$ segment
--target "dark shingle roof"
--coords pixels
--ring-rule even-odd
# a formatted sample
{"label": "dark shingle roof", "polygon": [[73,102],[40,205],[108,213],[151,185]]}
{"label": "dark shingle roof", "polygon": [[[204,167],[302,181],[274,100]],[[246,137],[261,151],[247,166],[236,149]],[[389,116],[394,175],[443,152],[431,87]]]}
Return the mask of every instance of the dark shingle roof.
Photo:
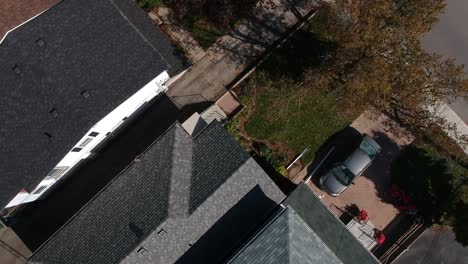
{"label": "dark shingle roof", "polygon": [[[227,132],[219,123],[212,123],[193,139],[178,123],[172,127],[132,163],[40,248],[33,254],[30,263],[115,263],[121,261],[125,263],[173,263],[193,248],[200,248],[200,252],[206,252],[198,246],[198,240],[205,240],[207,231],[214,230],[219,226],[225,225],[221,230],[232,229],[236,232],[222,234],[224,243],[211,244],[216,251],[204,260],[208,262],[219,260],[231,251],[256,222],[261,221],[274,209],[284,196],[262,170]],[[255,213],[258,219],[247,221],[238,213],[232,214],[233,209],[239,211],[239,205],[246,196],[251,196],[247,204],[252,207],[243,208],[250,213]],[[146,254],[137,253],[142,246]],[[246,229],[239,229],[238,225],[246,225]],[[193,205],[191,198],[198,202]],[[262,204],[262,199],[270,201]],[[164,228],[164,236],[159,235]],[[192,256],[200,254],[191,252]]]}
{"label": "dark shingle roof", "polygon": [[288,197],[283,204],[292,208],[322,240],[335,254],[342,262],[351,264],[358,263],[364,264],[369,263],[379,263],[377,259],[366,250],[358,241],[346,228],[342,222],[334,216],[312,192],[308,186],[303,183],[298,186]]}
{"label": "dark shingle roof", "polygon": [[[92,126],[117,106],[166,69],[171,73],[179,71],[184,63],[174,48],[159,29],[151,22],[133,0],[65,0],[31,21],[11,32],[0,45],[0,101],[0,136],[2,164],[0,168],[1,185],[0,192],[0,205],[3,206],[25,186],[30,192]],[[79,94],[86,89],[90,95],[86,100]],[[57,116],[50,114],[51,109],[55,109]],[[53,136],[52,141],[45,133]]]}
{"label": "dark shingle roof", "polygon": [[276,264],[312,264],[343,263],[334,254],[323,242],[314,231],[310,229],[294,211],[293,209],[287,207],[281,209],[278,214],[245,245],[228,263],[233,264],[242,264],[246,263],[253,264],[261,264],[265,263]]}

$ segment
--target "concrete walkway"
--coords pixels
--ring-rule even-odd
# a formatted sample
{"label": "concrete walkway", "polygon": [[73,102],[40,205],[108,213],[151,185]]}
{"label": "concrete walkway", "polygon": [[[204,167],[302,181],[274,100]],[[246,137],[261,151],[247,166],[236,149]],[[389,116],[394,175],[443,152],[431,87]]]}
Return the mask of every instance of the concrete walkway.
{"label": "concrete walkway", "polygon": [[257,6],[252,18],[238,23],[234,30],[217,41],[211,48],[207,50],[206,55],[197,62],[178,80],[171,85],[167,93],[176,103],[182,106],[203,101],[215,102],[234,83],[248,70],[250,66],[260,59],[265,52],[274,47],[292,30],[305,19],[311,16],[318,5],[316,0],[273,0],[276,6],[272,7],[261,5]]}
{"label": "concrete walkway", "polygon": [[[442,102],[440,106],[437,110],[436,115],[446,120],[450,125],[454,126],[454,129],[444,129],[448,136],[458,143],[461,148],[463,149],[466,154],[468,154],[468,145],[465,145],[461,139],[460,141],[460,137],[464,137],[468,138],[468,126],[466,122],[462,119],[458,113],[453,110],[452,106],[448,105]],[[460,104],[466,103],[460,99]],[[464,110],[468,113],[468,108]]]}
{"label": "concrete walkway", "polygon": [[182,48],[184,53],[191,63],[195,63],[196,62],[206,55],[204,50],[199,44],[191,35],[188,31],[182,28],[175,23],[173,13],[171,9],[166,7],[159,7],[148,13],[148,16],[169,36],[172,41]]}
{"label": "concrete walkway", "polygon": [[31,256],[32,253],[21,240],[11,228],[0,228],[0,263],[5,264],[22,264],[27,262],[27,258]]}

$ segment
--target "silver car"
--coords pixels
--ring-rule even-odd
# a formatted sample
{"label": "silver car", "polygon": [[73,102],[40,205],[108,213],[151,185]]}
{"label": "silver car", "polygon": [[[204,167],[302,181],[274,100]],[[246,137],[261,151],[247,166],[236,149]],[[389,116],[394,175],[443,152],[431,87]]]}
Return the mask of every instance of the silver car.
{"label": "silver car", "polygon": [[346,190],[347,187],[371,165],[373,161],[380,152],[381,148],[370,136],[365,135],[362,140],[359,147],[343,162],[337,164],[320,178],[319,182],[322,189],[333,196],[337,196]]}

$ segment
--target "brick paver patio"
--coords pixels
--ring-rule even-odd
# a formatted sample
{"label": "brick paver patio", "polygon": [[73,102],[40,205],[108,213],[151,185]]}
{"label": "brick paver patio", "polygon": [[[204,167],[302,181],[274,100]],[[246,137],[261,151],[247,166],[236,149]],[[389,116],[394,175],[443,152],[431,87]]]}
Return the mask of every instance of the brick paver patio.
{"label": "brick paver patio", "polygon": [[315,193],[321,197],[323,201],[329,208],[333,212],[339,216],[346,207],[354,204],[368,212],[370,220],[374,223],[375,227],[382,230],[393,220],[398,213],[398,211],[391,203],[386,193],[390,185],[390,168],[391,162],[399,153],[403,147],[411,143],[412,138],[399,137],[386,131],[383,122],[386,118],[383,115],[376,120],[371,120],[367,114],[363,114],[350,125],[360,132],[365,133],[373,137],[382,147],[382,151],[380,155],[370,167],[347,190],[338,197],[333,197],[325,193],[317,187],[313,181],[309,181],[308,185]]}

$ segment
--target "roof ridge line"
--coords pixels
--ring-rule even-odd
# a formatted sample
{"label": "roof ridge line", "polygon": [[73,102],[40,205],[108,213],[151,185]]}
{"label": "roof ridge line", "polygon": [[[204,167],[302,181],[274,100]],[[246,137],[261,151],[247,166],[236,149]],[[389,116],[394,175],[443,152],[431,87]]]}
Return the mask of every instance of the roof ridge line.
{"label": "roof ridge line", "polygon": [[[190,185],[193,168],[193,140],[186,132],[184,128],[180,127],[175,127],[179,129],[174,129],[174,134],[172,140],[172,164],[170,172],[170,193],[169,191],[168,210],[169,216],[175,218],[186,218],[189,212],[190,198]],[[187,155],[186,158],[179,158],[182,154]],[[174,155],[178,155],[178,157],[174,157]],[[176,170],[173,168],[180,168]]]}
{"label": "roof ridge line", "polygon": [[289,208],[285,207],[279,206],[280,211],[274,216],[272,218],[268,219],[268,223],[264,224],[264,225],[260,230],[256,231],[254,235],[247,238],[248,242],[243,245],[242,248],[237,251],[236,254],[232,255],[226,263],[227,264],[231,263],[240,253],[244,251],[244,249],[254,242],[254,240],[264,232],[268,227],[272,225],[274,221],[282,215]]}
{"label": "roof ridge line", "polygon": [[[346,226],[335,214],[331,213],[327,207],[322,199],[321,199],[311,190],[309,188],[305,182],[303,182],[296,188],[298,188],[303,185],[305,186],[302,188],[307,188],[310,193],[315,196],[315,198],[319,200],[319,204],[332,215],[332,216],[338,223],[343,228],[343,232],[341,233],[340,240],[342,239],[342,236],[344,232],[348,232],[356,241],[358,246],[365,250],[373,259],[379,262],[380,262],[371,252],[371,251],[358,241],[356,237],[352,234],[350,230],[348,230]],[[340,243],[337,247],[337,251],[340,251],[341,247],[341,241]],[[303,221],[306,223],[304,220]]]}
{"label": "roof ridge line", "polygon": [[[142,38],[144,42],[150,46],[161,58],[165,63],[168,68],[172,67],[171,66],[166,59],[147,38],[133,22],[133,21],[130,20],[121,9],[114,1],[115,0],[109,0],[107,1],[111,2],[114,7],[115,8],[116,8],[118,12],[123,19],[127,21],[128,25],[134,29],[138,36],[139,34],[140,38]],[[147,14],[144,15],[147,17]],[[137,3],[133,3],[131,4],[135,4]]]}
{"label": "roof ridge line", "polygon": [[[46,240],[33,252],[32,251],[31,257],[35,255],[38,252],[51,240],[81,213],[88,205],[97,199],[100,195],[102,193],[113,183],[127,170],[136,163],[135,159],[131,162],[124,168],[111,180],[99,191],[88,201],[74,214],[58,229]],[[137,158],[145,153],[155,144],[163,137],[168,134],[170,130],[177,126],[181,127],[180,126],[180,122],[176,121],[144,150],[143,152],[136,156]]]}
{"label": "roof ridge line", "polygon": [[[322,243],[322,245],[326,247],[336,258],[338,260],[342,263],[344,262],[335,254],[335,253],[322,239],[304,220],[302,218],[292,207],[289,206],[285,207],[290,209],[290,210],[294,215],[312,234],[313,235]],[[289,226],[288,227],[289,229]]]}

